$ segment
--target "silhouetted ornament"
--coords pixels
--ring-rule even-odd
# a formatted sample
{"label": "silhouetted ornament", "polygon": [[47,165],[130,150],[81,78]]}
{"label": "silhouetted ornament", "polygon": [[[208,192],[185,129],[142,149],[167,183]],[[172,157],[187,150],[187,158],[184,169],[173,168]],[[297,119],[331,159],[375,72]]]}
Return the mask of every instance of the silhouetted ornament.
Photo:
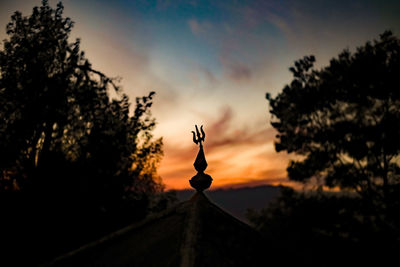
{"label": "silhouetted ornament", "polygon": [[[152,213],[143,221],[135,223],[118,230],[99,239],[49,261],[46,266],[60,267],[73,266],[142,266],[189,267],[222,266],[228,267],[243,266],[249,267],[260,266],[260,261],[265,259],[265,241],[256,230],[227,213],[209,200],[203,190],[209,188],[212,182],[212,178],[204,172],[207,166],[202,145],[205,137],[204,130],[200,127],[201,135],[196,125],[197,138],[193,132],[193,141],[201,146],[194,164],[197,173],[189,182],[197,191],[190,199],[173,206],[158,213]],[[271,253],[268,257],[268,262],[272,266],[279,266],[282,260]]]}
{"label": "silhouetted ornament", "polygon": [[204,142],[205,136],[205,134],[203,130],[203,126],[200,127],[200,133],[196,124],[195,126],[196,130],[196,134],[193,130],[192,132],[193,136],[193,141],[195,144],[199,144],[199,151],[197,155],[196,159],[194,163],[194,166],[197,172],[197,174],[189,180],[191,186],[197,190],[199,192],[201,192],[210,187],[211,184],[213,179],[212,179],[210,175],[204,173],[208,165],[205,157],[202,142]]}

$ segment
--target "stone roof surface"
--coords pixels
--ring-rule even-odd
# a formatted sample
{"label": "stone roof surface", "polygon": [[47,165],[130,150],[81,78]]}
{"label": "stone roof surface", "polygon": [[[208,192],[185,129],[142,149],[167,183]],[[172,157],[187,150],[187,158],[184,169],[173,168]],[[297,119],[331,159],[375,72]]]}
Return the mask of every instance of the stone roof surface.
{"label": "stone roof surface", "polygon": [[106,266],[113,265],[144,266],[180,266],[184,267],[201,266],[257,266],[258,258],[260,257],[261,239],[258,233],[252,228],[229,214],[210,201],[203,192],[196,192],[190,200],[182,202],[160,214],[155,215],[141,223],[132,225],[111,234],[97,241],[80,248],[54,260],[50,265],[55,266],[100,265]]}

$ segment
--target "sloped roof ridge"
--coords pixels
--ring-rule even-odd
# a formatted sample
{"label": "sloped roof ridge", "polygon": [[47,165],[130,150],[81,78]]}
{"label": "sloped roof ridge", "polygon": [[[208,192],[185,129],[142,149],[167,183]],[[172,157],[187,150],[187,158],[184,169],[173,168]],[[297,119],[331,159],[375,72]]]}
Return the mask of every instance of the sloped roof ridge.
{"label": "sloped roof ridge", "polygon": [[113,232],[94,241],[84,245],[76,249],[66,253],[58,257],[47,263],[43,264],[43,266],[50,266],[56,263],[65,259],[76,255],[87,250],[110,241],[152,222],[163,218],[177,212],[180,213],[184,212],[187,206],[190,205],[190,200],[178,203],[162,212],[151,214],[143,220],[139,222],[136,222],[116,231]]}
{"label": "sloped roof ridge", "polygon": [[185,226],[180,250],[181,260],[180,267],[192,267],[196,265],[196,256],[198,256],[198,253],[196,253],[196,245],[198,241],[199,233],[200,235],[202,230],[203,224],[203,216],[201,209],[202,204],[207,204],[207,210],[212,209],[216,210],[220,215],[227,218],[234,223],[240,227],[252,232],[256,235],[258,235],[258,231],[249,225],[243,222],[224,210],[214,203],[202,192],[196,192],[187,202],[192,204],[188,208],[187,212],[187,216],[185,222]]}
{"label": "sloped roof ridge", "polygon": [[244,228],[251,232],[258,233],[254,228],[238,219],[224,210],[214,203],[202,192],[195,192],[189,200],[178,203],[162,212],[149,215],[147,218],[140,222],[134,223],[94,241],[82,246],[77,249],[62,255],[43,265],[46,266],[57,265],[58,263],[80,254],[116,239],[149,224],[177,214],[184,214],[183,229],[180,240],[181,240],[179,247],[179,266],[184,267],[191,267],[195,266],[199,259],[195,258],[200,256],[196,250],[199,237],[203,235],[205,220],[210,219],[208,216],[208,212],[212,211],[217,212],[218,216],[223,216],[236,225],[243,229]]}

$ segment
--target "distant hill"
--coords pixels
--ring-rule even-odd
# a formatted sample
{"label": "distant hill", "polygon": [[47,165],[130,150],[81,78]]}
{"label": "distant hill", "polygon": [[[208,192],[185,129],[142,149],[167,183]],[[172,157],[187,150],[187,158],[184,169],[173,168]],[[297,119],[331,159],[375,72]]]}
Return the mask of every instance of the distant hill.
{"label": "distant hill", "polygon": [[[226,189],[208,190],[204,192],[210,200],[226,211],[244,222],[249,223],[245,216],[246,210],[249,208],[259,210],[265,207],[280,194],[280,186],[272,186],[264,185],[266,186],[249,187]],[[179,201],[184,201],[189,199],[196,191],[187,189],[189,190],[176,190]]]}

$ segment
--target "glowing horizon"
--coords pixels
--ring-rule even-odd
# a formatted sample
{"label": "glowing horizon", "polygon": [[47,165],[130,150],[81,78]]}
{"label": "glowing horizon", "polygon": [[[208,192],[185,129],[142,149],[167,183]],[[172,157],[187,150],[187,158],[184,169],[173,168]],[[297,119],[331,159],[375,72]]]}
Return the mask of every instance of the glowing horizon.
{"label": "glowing horizon", "polygon": [[[227,2],[223,1],[108,1],[64,0],[65,14],[75,22],[70,41],[80,36],[82,48],[93,67],[112,77],[122,77],[121,86],[131,99],[155,90],[156,94],[152,112],[158,123],[155,132],[155,137],[163,137],[165,154],[158,171],[167,189],[179,189],[190,188],[188,180],[196,173],[192,165],[198,151],[191,138],[191,132],[195,124],[203,124],[206,132],[205,151],[208,164],[207,172],[214,178],[212,188],[227,186],[272,184],[287,183],[286,172],[289,156],[284,153],[276,153],[273,144],[276,133],[269,124],[270,115],[265,97],[266,91],[276,95],[292,78],[288,70],[294,61],[306,55],[315,54],[318,68],[328,64],[329,60],[345,48],[352,50],[368,41],[376,38],[387,28],[400,35],[400,2],[371,0],[346,2],[342,1],[264,1],[260,0]],[[25,16],[31,14],[33,6],[41,5],[39,0],[8,0],[0,2],[0,40],[6,39],[5,27],[14,11],[19,10]],[[49,1],[52,6],[56,6],[57,1]]]}

